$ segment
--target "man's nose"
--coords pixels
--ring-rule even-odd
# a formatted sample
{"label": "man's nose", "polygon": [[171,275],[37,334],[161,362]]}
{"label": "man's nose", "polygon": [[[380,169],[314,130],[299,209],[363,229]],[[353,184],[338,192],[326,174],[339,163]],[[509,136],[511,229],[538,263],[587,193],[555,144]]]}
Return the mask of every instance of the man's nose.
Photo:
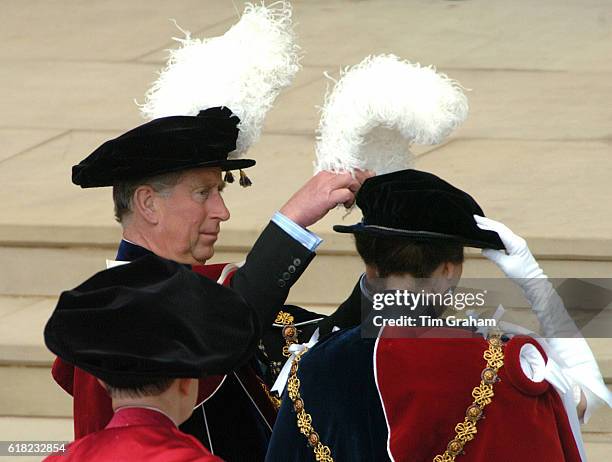
{"label": "man's nose", "polygon": [[214,204],[211,215],[215,218],[219,219],[221,221],[227,221],[230,217],[230,213],[224,202],[223,198],[220,194],[216,194]]}

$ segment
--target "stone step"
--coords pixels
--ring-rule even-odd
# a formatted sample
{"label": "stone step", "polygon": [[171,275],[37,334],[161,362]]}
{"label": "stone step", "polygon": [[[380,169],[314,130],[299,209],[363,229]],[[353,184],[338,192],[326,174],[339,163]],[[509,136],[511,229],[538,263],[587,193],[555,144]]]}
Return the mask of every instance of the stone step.
{"label": "stone step", "polygon": [[[28,417],[0,416],[0,439],[3,441],[32,441],[59,442],[72,441],[74,436],[72,418],[70,417],[51,418],[47,417]],[[0,461],[35,462],[41,461],[42,457],[38,456],[22,456],[16,457],[10,456],[0,457]]]}
{"label": "stone step", "polygon": [[[609,461],[612,450],[612,433],[606,432],[608,433],[592,434],[583,434],[587,459],[589,462],[605,462]],[[612,427],[608,427],[609,430]]]}
{"label": "stone step", "polygon": [[[105,267],[105,259],[114,259],[120,236],[119,228],[96,226],[89,227],[53,226],[41,227],[0,225],[0,261],[4,262],[0,269],[0,295],[57,296],[63,290],[76,286],[88,277]],[[363,265],[356,253],[351,239],[328,232],[318,232],[325,240],[311,265],[292,290],[289,302],[299,304],[323,304],[336,305],[345,299],[363,270]],[[551,277],[603,278],[612,273],[612,240],[531,238],[530,247],[547,274]],[[255,230],[230,230],[222,234],[216,248],[216,254],[211,262],[242,262],[259,233]],[[503,276],[493,264],[482,257],[478,251],[467,249],[463,278],[481,277],[486,278]],[[330,284],[330,274],[335,276]]]}

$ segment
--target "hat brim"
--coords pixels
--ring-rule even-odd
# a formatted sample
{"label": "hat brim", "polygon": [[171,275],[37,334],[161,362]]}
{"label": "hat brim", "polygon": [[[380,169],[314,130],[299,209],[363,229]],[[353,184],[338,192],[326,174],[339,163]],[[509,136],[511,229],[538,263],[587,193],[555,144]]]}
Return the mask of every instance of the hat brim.
{"label": "hat brim", "polygon": [[134,181],[168,173],[172,173],[197,168],[219,168],[223,171],[245,169],[255,165],[256,161],[252,159],[225,159],[223,160],[213,160],[191,163],[187,163],[170,168],[153,169],[139,175],[120,175],[112,178],[108,177],[103,179],[93,179],[89,178],[83,179],[79,178],[80,173],[78,170],[79,166],[73,167],[73,183],[84,189],[88,188],[114,186],[115,184],[126,181]]}
{"label": "hat brim", "polygon": [[501,250],[505,248],[498,236],[497,238],[498,242],[491,241],[477,240],[455,235],[425,231],[416,231],[391,228],[375,225],[365,225],[361,222],[353,225],[334,225],[333,230],[340,233],[360,234],[364,234],[381,237],[402,237],[417,240],[454,242],[464,246],[484,249],[487,248]]}
{"label": "hat brim", "polygon": [[147,176],[159,175],[160,174],[169,173],[196,168],[219,168],[223,171],[245,169],[255,165],[256,161],[252,159],[226,159],[224,160],[216,160],[192,163],[186,164],[172,168],[167,169],[165,168],[153,173]]}
{"label": "hat brim", "polygon": [[221,162],[220,166],[223,171],[232,170],[245,169],[254,166],[256,163],[256,161],[252,159],[230,159]]}

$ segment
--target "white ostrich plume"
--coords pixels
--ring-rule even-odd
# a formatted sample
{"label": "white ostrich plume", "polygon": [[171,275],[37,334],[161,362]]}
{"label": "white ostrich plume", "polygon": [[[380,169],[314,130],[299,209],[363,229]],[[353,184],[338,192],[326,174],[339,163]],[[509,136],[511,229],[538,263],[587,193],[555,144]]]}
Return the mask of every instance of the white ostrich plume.
{"label": "white ostrich plume", "polygon": [[466,119],[468,111],[467,99],[458,83],[430,67],[425,67],[405,61],[393,55],[381,55],[366,58],[360,63],[345,70],[331,92],[326,95],[317,136],[315,172],[325,170],[334,172],[367,169],[381,174],[412,167],[414,159],[409,147],[413,144],[438,144]]}
{"label": "white ostrich plume", "polygon": [[226,106],[241,119],[237,148],[229,157],[234,158],[240,157],[259,138],[266,113],[272,106],[275,99],[282,89],[288,86],[299,69],[299,48],[295,43],[295,36],[291,19],[292,10],[289,2],[281,1],[268,6],[247,4],[240,20],[222,36],[200,40],[191,37],[188,31],[184,39],[175,38],[180,44],[179,49],[171,50],[168,62],[146,94],[145,103],[140,106],[142,115],[148,119],[179,115],[197,115],[201,110],[217,106]]}

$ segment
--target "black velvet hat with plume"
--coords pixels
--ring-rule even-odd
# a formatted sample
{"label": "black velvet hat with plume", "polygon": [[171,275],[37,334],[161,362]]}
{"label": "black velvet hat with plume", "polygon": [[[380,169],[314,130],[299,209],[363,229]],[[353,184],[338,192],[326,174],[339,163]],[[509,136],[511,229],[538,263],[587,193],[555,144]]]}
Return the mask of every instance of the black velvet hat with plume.
{"label": "black velvet hat with plume", "polygon": [[410,169],[376,176],[367,179],[357,194],[356,203],[363,213],[363,221],[352,226],[339,225],[333,226],[335,231],[343,233],[363,233],[375,236],[402,237],[415,240],[456,242],[468,247],[500,249],[505,248],[497,233],[480,229],[474,220],[473,215],[485,216],[483,210],[471,196],[431,173]]}
{"label": "black velvet hat with plume", "polygon": [[202,111],[196,116],[173,116],[158,118],[135,128],[114,139],[107,141],[72,169],[72,182],[84,188],[110,186],[119,182],[143,179],[161,174],[201,167],[219,167],[222,171],[243,169],[255,165],[255,161],[250,159],[228,159],[228,154],[235,150],[239,130],[237,126],[240,121],[227,107],[214,107]]}

